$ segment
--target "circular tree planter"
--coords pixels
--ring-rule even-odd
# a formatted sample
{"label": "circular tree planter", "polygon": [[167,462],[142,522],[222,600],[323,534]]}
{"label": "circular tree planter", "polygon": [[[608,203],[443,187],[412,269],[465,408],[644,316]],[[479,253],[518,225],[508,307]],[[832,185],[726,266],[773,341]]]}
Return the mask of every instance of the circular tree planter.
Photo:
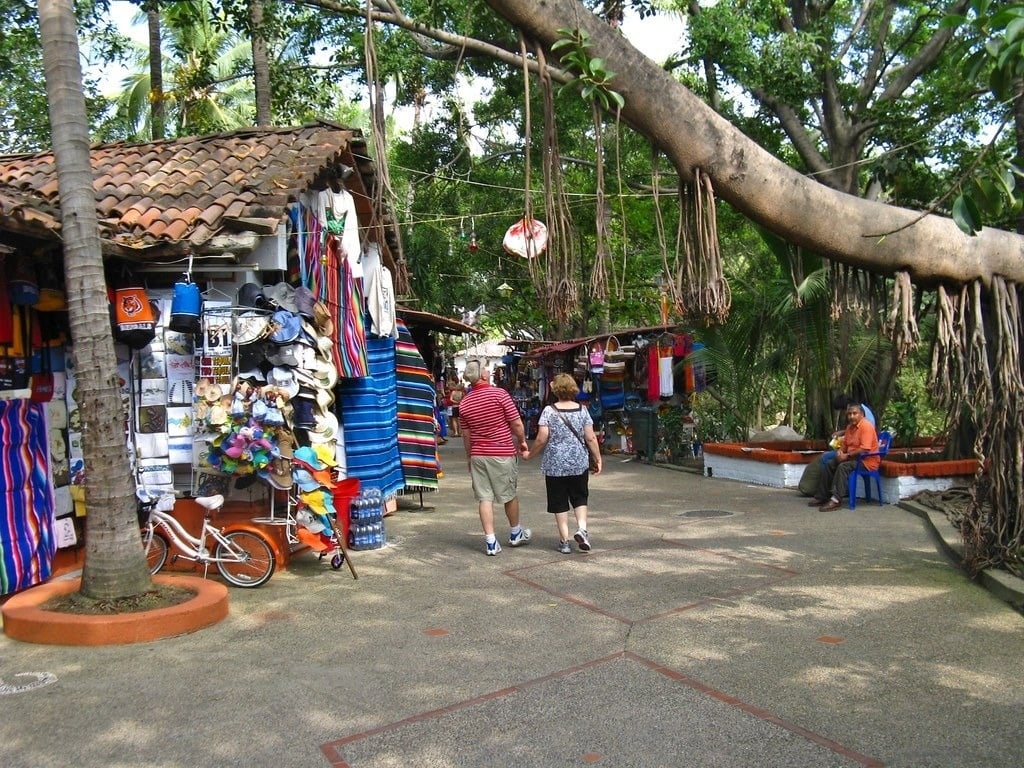
{"label": "circular tree planter", "polygon": [[178,586],[196,591],[195,597],[177,605],[154,610],[119,614],[76,614],[44,610],[39,607],[50,599],[78,591],[81,579],[72,579],[49,582],[14,595],[0,608],[3,618],[3,631],[7,636],[19,641],[50,645],[93,646],[147,642],[189,633],[217,623],[228,615],[227,587],[223,584],[192,576],[155,575],[154,583]]}

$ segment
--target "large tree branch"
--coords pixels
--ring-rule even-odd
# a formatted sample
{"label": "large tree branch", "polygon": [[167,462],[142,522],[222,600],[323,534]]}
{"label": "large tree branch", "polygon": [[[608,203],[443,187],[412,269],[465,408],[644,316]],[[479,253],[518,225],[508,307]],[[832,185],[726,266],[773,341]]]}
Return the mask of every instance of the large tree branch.
{"label": "large tree branch", "polygon": [[[834,260],[884,274],[906,269],[918,282],[960,284],[977,278],[989,285],[996,274],[1024,284],[1024,237],[1008,232],[987,228],[975,237],[964,235],[949,218],[928,215],[906,230],[899,229],[920,216],[918,212],[841,193],[803,176],[776,159],[714,112],[696,96],[574,0],[486,0],[489,5],[518,29],[549,47],[558,37],[560,28],[584,28],[590,36],[593,51],[601,53],[609,69],[618,73],[611,86],[626,99],[621,117],[663,151],[683,177],[690,177],[698,167],[711,176],[716,193],[740,212],[795,245],[805,247]],[[877,236],[882,232],[895,232],[887,237]]]}
{"label": "large tree branch", "polygon": [[[519,53],[503,46],[429,26],[404,14],[392,0],[374,0],[369,16],[375,21],[403,29],[413,34],[419,48],[424,55],[434,59],[448,60],[468,55],[492,58],[521,69],[523,64]],[[348,3],[337,0],[292,0],[297,4],[318,8],[338,15],[365,19],[367,12],[365,5]],[[551,79],[560,83],[570,82],[574,77],[569,72],[549,65],[548,69]],[[535,59],[528,59],[527,66],[532,75],[539,73],[539,66]],[[442,44],[434,47],[422,44],[425,37]]]}
{"label": "large tree branch", "polygon": [[[954,34],[954,29],[951,27],[938,29],[931,38],[905,66],[892,79],[877,100],[882,101],[894,99],[901,95],[915,82],[922,72],[929,68],[937,59]],[[960,14],[969,6],[969,0],[956,0],[946,12],[948,14]]]}

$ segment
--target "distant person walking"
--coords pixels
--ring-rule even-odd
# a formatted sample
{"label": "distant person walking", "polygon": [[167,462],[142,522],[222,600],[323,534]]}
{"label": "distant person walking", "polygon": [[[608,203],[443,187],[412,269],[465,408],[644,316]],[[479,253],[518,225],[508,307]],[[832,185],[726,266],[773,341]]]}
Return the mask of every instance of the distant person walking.
{"label": "distant person walking", "polygon": [[494,531],[494,503],[502,504],[510,526],[509,543],[513,547],[529,544],[532,530],[520,527],[520,511],[517,491],[519,455],[528,459],[529,451],[521,418],[513,400],[505,390],[491,385],[487,367],[478,361],[469,361],[462,376],[472,389],[459,402],[459,421],[480,519],[486,541],[486,555],[495,556],[502,550]]}
{"label": "distant person walking", "polygon": [[590,456],[594,461],[594,475],[602,471],[602,456],[589,411],[575,400],[580,391],[573,377],[565,373],[555,376],[550,388],[557,401],[543,409],[538,421],[538,433],[530,455],[543,450],[541,469],[545,477],[547,496],[547,512],[554,515],[559,538],[556,550],[564,554],[571,553],[568,522],[568,509],[573,510],[577,525],[573,538],[581,551],[591,551],[587,520],[589,493]]}

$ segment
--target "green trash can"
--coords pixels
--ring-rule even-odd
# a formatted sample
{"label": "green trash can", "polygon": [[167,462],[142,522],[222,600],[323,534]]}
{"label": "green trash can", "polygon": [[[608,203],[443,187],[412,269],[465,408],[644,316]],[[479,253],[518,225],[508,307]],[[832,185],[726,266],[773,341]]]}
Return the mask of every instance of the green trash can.
{"label": "green trash can", "polygon": [[657,440],[657,411],[647,406],[630,410],[630,418],[632,429],[633,448],[637,457],[643,457],[646,463],[653,463]]}

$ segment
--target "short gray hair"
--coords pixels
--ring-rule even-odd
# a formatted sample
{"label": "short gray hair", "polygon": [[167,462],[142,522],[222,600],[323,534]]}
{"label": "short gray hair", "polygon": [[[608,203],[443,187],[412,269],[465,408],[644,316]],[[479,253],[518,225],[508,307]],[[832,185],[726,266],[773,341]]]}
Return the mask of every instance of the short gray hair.
{"label": "short gray hair", "polygon": [[467,362],[463,375],[464,380],[471,385],[475,384],[480,380],[482,371],[484,367],[481,361],[475,360]]}

